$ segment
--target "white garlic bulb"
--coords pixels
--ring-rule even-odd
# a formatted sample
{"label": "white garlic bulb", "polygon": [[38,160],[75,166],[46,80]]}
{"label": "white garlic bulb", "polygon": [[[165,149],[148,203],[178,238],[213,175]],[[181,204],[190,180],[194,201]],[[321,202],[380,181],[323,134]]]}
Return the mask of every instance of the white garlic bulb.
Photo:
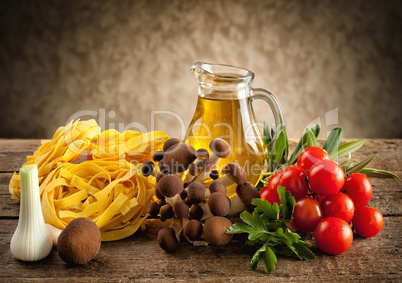
{"label": "white garlic bulb", "polygon": [[21,190],[19,222],[16,230],[11,240],[10,247],[11,253],[18,259],[25,261],[36,261],[45,258],[50,252],[53,245],[51,237],[45,224],[42,212],[39,189],[38,172],[37,165],[35,164],[23,166],[20,171],[20,178]]}

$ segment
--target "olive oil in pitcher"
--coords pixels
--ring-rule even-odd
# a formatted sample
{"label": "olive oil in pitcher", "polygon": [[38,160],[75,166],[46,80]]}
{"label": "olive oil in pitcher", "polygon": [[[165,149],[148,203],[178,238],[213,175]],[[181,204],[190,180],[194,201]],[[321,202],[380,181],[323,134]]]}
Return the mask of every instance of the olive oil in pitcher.
{"label": "olive oil in pitcher", "polygon": [[[247,181],[256,185],[260,179],[264,167],[266,152],[261,133],[256,124],[252,104],[254,99],[261,99],[267,102],[273,111],[276,124],[284,123],[283,115],[277,98],[268,90],[251,88],[251,83],[254,77],[253,73],[245,69],[226,65],[214,65],[198,62],[191,69],[194,73],[199,84],[197,105],[195,113],[186,133],[185,142],[191,145],[197,150],[201,148],[209,149],[210,142],[217,137],[227,141],[231,148],[231,155],[227,158],[221,159],[217,166],[219,172],[227,163],[236,163],[243,167],[248,176]],[[236,184],[227,187],[229,196],[235,193]]]}

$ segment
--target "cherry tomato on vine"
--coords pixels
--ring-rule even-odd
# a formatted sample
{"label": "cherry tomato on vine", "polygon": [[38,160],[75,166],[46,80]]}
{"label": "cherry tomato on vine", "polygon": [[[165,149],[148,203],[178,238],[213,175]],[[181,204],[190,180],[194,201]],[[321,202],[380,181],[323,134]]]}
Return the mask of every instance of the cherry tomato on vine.
{"label": "cherry tomato on vine", "polygon": [[303,151],[299,156],[297,163],[297,165],[302,166],[305,170],[309,170],[312,165],[319,162],[319,161],[326,160],[330,160],[330,157],[326,151],[322,148],[314,146],[310,146],[303,150]]}
{"label": "cherry tomato on vine", "polygon": [[363,206],[369,203],[372,196],[373,191],[371,183],[367,176],[363,174],[359,173],[354,173],[347,177],[345,183],[343,189],[346,193],[353,201],[356,206]]}
{"label": "cherry tomato on vine", "polygon": [[345,177],[344,172],[341,166],[334,161],[330,160],[323,160],[311,166],[311,167],[307,174],[309,180],[310,188],[312,191],[320,195],[329,195],[334,194],[340,191],[343,186],[345,181]]}
{"label": "cherry tomato on vine", "polygon": [[325,197],[321,205],[323,211],[324,217],[336,217],[342,219],[348,223],[353,219],[355,208],[353,201],[350,197],[343,193],[339,192],[339,193]]}
{"label": "cherry tomato on vine", "polygon": [[307,184],[305,171],[302,166],[292,165],[294,166],[287,167],[284,171],[280,178],[279,185],[285,187],[287,191],[289,191],[296,201],[308,194],[308,184]]}
{"label": "cherry tomato on vine", "polygon": [[314,236],[317,244],[320,249],[325,252],[329,254],[340,254],[344,252],[351,246],[353,239],[353,233],[351,228],[347,222],[339,218],[333,217],[326,217],[319,222],[316,227]]}
{"label": "cherry tomato on vine", "polygon": [[292,222],[296,229],[302,232],[313,232],[315,229],[317,224],[322,220],[323,216],[322,210],[321,210],[320,206],[316,200],[312,198],[307,196],[302,198],[297,201],[294,207],[293,218]]}
{"label": "cherry tomato on vine", "polygon": [[279,194],[278,196],[277,189],[281,176],[284,172],[284,170],[277,170],[271,177],[267,185],[262,189],[261,188],[260,195],[261,199],[264,201],[266,200],[272,204],[276,202],[279,206],[280,205]]}
{"label": "cherry tomato on vine", "polygon": [[372,207],[360,206],[356,208],[354,216],[352,221],[353,227],[359,235],[367,238],[372,237],[376,235],[381,231],[383,227],[384,221],[383,217],[380,211]]}

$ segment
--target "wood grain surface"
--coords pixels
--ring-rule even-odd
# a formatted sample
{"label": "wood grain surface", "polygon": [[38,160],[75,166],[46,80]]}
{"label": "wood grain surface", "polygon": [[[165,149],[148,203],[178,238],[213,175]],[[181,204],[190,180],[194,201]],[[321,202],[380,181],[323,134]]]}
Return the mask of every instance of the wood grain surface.
{"label": "wood grain surface", "polygon": [[[51,279],[60,282],[133,282],[171,281],[216,282],[317,281],[324,282],[343,281],[392,281],[397,282],[402,280],[402,238],[401,234],[402,216],[402,181],[371,178],[374,192],[370,205],[380,210],[384,216],[384,228],[377,236],[367,239],[361,237],[355,233],[352,247],[343,254],[335,256],[325,254],[318,249],[313,239],[308,240],[312,243],[311,249],[316,255],[316,259],[311,261],[301,261],[293,257],[279,257],[274,274],[266,274],[262,265],[255,272],[248,265],[256,248],[243,249],[240,239],[233,241],[225,246],[194,247],[184,241],[180,245],[176,253],[170,254],[163,251],[158,245],[156,235],[160,228],[169,224],[154,219],[146,221],[146,230],[137,232],[132,236],[123,240],[112,242],[104,242],[97,256],[90,262],[83,266],[73,267],[65,265],[54,248],[48,257],[38,262],[28,263],[17,260],[10,253],[10,240],[17,226],[19,210],[19,201],[11,199],[8,189],[8,184],[13,172],[19,169],[26,159],[26,154],[32,154],[40,144],[40,140],[0,140],[0,282],[41,282]],[[367,140],[363,148],[353,154],[352,160],[362,160],[372,155],[377,155],[370,167],[391,171],[401,176],[402,140]],[[291,146],[295,146],[295,142],[291,141]]]}

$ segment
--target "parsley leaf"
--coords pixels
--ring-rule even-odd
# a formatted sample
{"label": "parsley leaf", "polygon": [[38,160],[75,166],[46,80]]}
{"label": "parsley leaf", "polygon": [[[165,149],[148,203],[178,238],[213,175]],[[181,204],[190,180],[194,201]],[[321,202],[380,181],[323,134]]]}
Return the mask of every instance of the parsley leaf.
{"label": "parsley leaf", "polygon": [[286,223],[289,223],[292,219],[293,210],[296,202],[294,198],[284,187],[278,186],[278,193],[281,203],[278,207],[277,202],[272,205],[267,201],[256,198],[251,201],[255,208],[252,214],[246,211],[240,214],[243,223],[235,223],[225,232],[229,234],[247,233],[248,237],[245,244],[250,245],[262,244],[262,246],[254,255],[250,263],[250,267],[255,271],[261,262],[263,260],[266,273],[272,273],[275,269],[275,265],[277,261],[276,254],[289,256],[293,254],[302,260],[310,260],[315,258],[314,253],[308,248],[309,244],[303,241],[300,235],[291,231],[287,228]]}

